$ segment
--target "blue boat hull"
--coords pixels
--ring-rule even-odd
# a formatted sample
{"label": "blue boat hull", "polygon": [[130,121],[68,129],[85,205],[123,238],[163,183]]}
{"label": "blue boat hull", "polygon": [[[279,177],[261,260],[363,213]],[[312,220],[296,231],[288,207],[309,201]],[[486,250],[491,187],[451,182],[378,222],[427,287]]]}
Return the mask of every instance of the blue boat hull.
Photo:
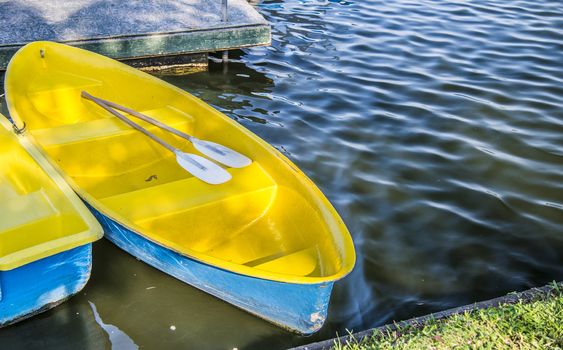
{"label": "blue boat hull", "polygon": [[139,235],[90,207],[92,211],[103,227],[107,238],[119,247],[134,256],[152,266],[182,281],[213,295],[242,309],[286,329],[303,334],[310,334],[320,330],[326,318],[333,282],[329,282],[317,284],[297,284],[285,283],[251,277],[234,273],[211,266],[177,253],[151,241]]}
{"label": "blue boat hull", "polygon": [[36,261],[8,271],[0,271],[0,327],[14,323],[49,309],[61,303],[84,288],[90,276],[92,261],[92,248],[90,243]]}

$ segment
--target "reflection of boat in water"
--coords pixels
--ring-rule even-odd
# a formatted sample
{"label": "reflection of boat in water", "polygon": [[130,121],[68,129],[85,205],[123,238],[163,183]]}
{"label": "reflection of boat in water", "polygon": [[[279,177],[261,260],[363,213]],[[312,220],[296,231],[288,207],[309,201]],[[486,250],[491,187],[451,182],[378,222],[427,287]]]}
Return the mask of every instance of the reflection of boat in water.
{"label": "reflection of boat in water", "polygon": [[89,304],[91,308],[96,322],[106,333],[109,337],[109,341],[114,349],[127,350],[138,349],[138,347],[128,335],[123,332],[117,327],[113,325],[104,323],[104,322],[100,316],[94,303],[89,300]]}
{"label": "reflection of boat in water", "polygon": [[[243,309],[279,325],[301,333],[316,332],[325,321],[333,283],[347,274],[353,268],[355,257],[352,242],[344,223],[318,188],[291,162],[261,139],[201,101],[179,89],[113,60],[85,51],[55,43],[37,42],[23,47],[10,62],[6,78],[7,102],[12,116],[18,126],[26,121],[30,133],[81,196],[90,206],[106,230],[106,236],[124,250],[165,272]],[[234,179],[217,187],[202,182],[179,167],[172,154],[88,101],[81,98],[82,91],[139,111],[189,134],[223,144],[254,159],[252,165],[239,169],[227,169]],[[191,145],[181,144],[173,136],[145,126],[183,151],[197,152]]]}
{"label": "reflection of boat in water", "polygon": [[229,51],[228,74],[224,74],[224,66],[219,59],[210,56],[208,71],[191,75],[187,78],[180,76],[167,76],[162,78],[166,81],[187,91],[197,91],[199,97],[206,101],[221,101],[215,107],[222,111],[230,111],[229,116],[235,120],[244,119],[260,124],[272,124],[271,111],[259,108],[261,100],[269,100],[271,92],[274,88],[274,82],[271,77],[258,70],[252,68],[240,60],[241,50]]}
{"label": "reflection of boat in water", "polygon": [[26,136],[16,136],[12,131],[12,127],[6,118],[0,115],[0,199],[0,326],[4,326],[29,317],[54,307],[81,290],[89,279],[91,267],[91,242],[100,238],[102,234],[101,228],[80,200],[54,169],[30,142]]}

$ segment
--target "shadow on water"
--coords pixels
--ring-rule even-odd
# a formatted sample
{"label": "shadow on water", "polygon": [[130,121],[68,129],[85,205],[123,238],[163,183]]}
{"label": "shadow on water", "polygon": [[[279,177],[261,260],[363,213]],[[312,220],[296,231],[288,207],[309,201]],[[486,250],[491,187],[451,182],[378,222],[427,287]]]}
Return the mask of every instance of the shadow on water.
{"label": "shadow on water", "polygon": [[[219,349],[279,349],[333,337],[349,329],[358,330],[486,299],[563,279],[563,35],[556,29],[563,20],[563,12],[558,2],[492,1],[475,3],[354,1],[277,1],[262,1],[256,6],[272,25],[272,46],[232,52],[227,73],[220,63],[211,63],[210,71],[182,77],[166,77],[170,82],[204,99],[281,150],[315,181],[339,211],[354,237],[359,262],[352,274],[335,285],[327,323],[319,333],[310,337],[295,336],[156,271],[104,241],[95,244],[93,277],[84,292],[54,310],[0,332],[0,344],[30,344],[31,339],[41,339],[47,347],[58,348],[59,334],[71,345],[109,347],[110,338],[100,324],[115,326],[140,347],[166,349],[185,347]],[[101,322],[96,322],[90,302],[96,306]]]}
{"label": "shadow on water", "polygon": [[247,348],[249,343],[248,334],[253,334],[253,339],[275,335],[283,337],[287,333],[244,312],[160,272],[135,259],[106,240],[94,243],[94,262],[91,280],[83,291],[58,307],[24,322],[0,330],[1,347],[11,348],[42,349],[46,348],[59,349],[134,349],[133,345],[150,349],[162,348],[167,349],[182,348],[188,344],[198,349],[235,348]]}

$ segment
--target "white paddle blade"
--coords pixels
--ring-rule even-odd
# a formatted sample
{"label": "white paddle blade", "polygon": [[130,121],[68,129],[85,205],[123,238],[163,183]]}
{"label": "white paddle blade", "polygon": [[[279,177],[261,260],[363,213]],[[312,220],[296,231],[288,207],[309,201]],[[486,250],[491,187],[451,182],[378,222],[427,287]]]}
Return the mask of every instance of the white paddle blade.
{"label": "white paddle blade", "polygon": [[241,168],[249,165],[253,162],[251,159],[231,149],[219,144],[209,141],[192,138],[191,140],[194,146],[198,151],[212,159],[217,161],[227,166],[234,168]]}
{"label": "white paddle blade", "polygon": [[233,177],[227,171],[211,161],[203,157],[193,154],[186,153],[179,151],[175,151],[178,164],[194,176],[207,183],[214,185],[224,183],[230,180]]}

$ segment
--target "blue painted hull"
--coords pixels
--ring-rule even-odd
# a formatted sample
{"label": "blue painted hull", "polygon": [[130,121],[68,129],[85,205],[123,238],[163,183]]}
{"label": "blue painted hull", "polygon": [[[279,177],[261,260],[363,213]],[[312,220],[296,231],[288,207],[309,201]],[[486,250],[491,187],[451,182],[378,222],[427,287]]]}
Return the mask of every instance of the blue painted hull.
{"label": "blue painted hull", "polygon": [[92,251],[91,244],[87,244],[33,262],[12,270],[0,271],[0,327],[11,324],[47,310],[61,303],[81,290],[89,280],[92,263]]}
{"label": "blue painted hull", "polygon": [[320,330],[326,318],[333,282],[329,282],[317,284],[293,284],[255,278],[226,271],[179,254],[147,239],[139,235],[90,207],[92,211],[103,227],[107,238],[122,249],[158,269],[182,281],[213,295],[242,309],[286,329],[303,334],[310,334]]}

